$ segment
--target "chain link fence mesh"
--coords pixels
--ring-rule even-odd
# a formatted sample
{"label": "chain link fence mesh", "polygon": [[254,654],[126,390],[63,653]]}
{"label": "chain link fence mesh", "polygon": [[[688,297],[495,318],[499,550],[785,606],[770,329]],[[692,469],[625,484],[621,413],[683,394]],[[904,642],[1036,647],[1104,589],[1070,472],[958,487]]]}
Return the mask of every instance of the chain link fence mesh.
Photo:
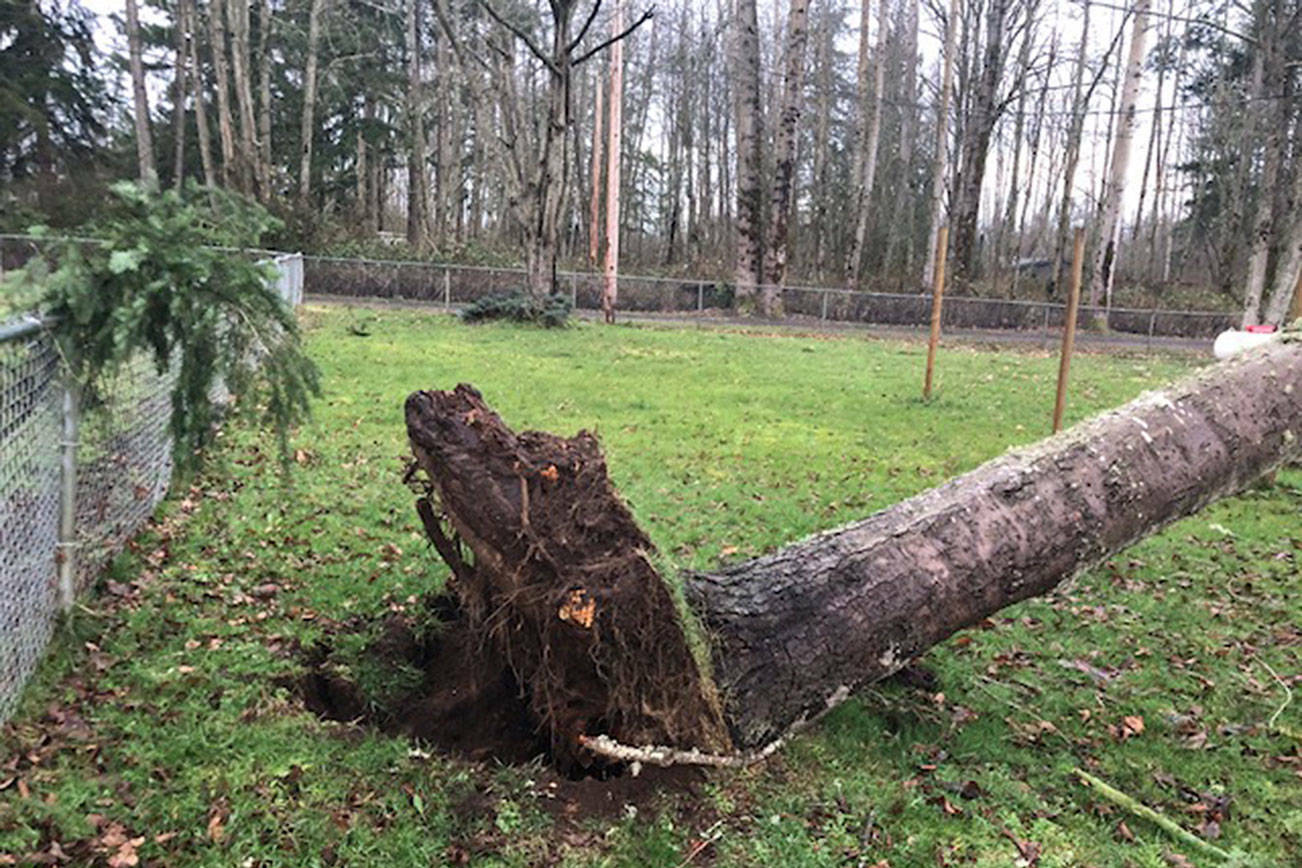
{"label": "chain link fence mesh", "polygon": [[[304,256],[305,291],[318,295],[415,301],[454,306],[465,305],[487,296],[521,291],[524,286],[524,270],[423,262]],[[824,287],[786,286],[781,289],[783,313],[793,323],[820,321],[923,328],[930,323],[931,295],[866,292]],[[622,275],[618,278],[618,311],[679,316],[736,314],[735,288],[726,282]],[[944,300],[942,324],[949,329],[1000,330],[1049,333],[1063,329],[1066,316],[1065,305],[1052,302],[949,295]],[[1232,313],[1156,309],[1094,308],[1081,306],[1080,322],[1106,321],[1111,331],[1154,337],[1210,338],[1239,323]],[[558,288],[580,310],[600,310],[603,275],[582,272],[558,272]]]}
{"label": "chain link fence mesh", "polygon": [[38,663],[51,634],[54,613],[58,610],[56,572],[60,495],[61,391],[58,387],[59,358],[53,343],[41,334],[30,334],[0,343],[0,565],[0,721],[11,713],[23,685]]}
{"label": "chain link fence mesh", "polygon": [[[66,380],[58,346],[47,330],[32,318],[0,319],[0,722],[14,712],[24,684],[35,670],[50,639],[61,605],[59,566],[65,551],[73,557],[73,593],[87,591],[111,560],[146,523],[168,491],[173,469],[170,420],[174,370],[161,370],[144,354],[124,365],[92,395],[81,396],[75,411],[75,461],[65,463]],[[276,256],[277,288],[289,304],[302,298],[302,261],[297,255]],[[61,541],[60,528],[66,467],[75,478],[72,539]],[[37,244],[18,252],[0,245],[7,269],[38,253]],[[219,384],[213,398],[220,399],[225,391]]]}

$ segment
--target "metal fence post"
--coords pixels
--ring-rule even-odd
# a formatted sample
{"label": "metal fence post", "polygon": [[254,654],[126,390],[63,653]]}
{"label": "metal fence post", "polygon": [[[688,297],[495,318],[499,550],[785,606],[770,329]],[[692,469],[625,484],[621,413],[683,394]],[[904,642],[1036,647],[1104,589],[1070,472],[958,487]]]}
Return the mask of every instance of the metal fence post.
{"label": "metal fence post", "polygon": [[704,308],[703,296],[704,296],[704,283],[697,283],[697,312],[703,312]]}
{"label": "metal fence post", "polygon": [[445,266],[443,270],[443,284],[444,304],[445,308],[450,308],[450,267]]}
{"label": "metal fence post", "polygon": [[569,278],[571,294],[571,310],[577,310],[577,275],[572,273]]}
{"label": "metal fence post", "polygon": [[58,579],[59,603],[62,611],[69,611],[75,601],[76,549],[76,477],[77,471],[76,454],[79,429],[79,406],[77,386],[70,373],[64,377],[62,389],[62,426],[60,475],[60,514],[56,552]]}
{"label": "metal fence post", "polygon": [[1157,312],[1155,308],[1150,314],[1150,320],[1148,332],[1147,347],[1146,346],[1147,351],[1151,352],[1154,337],[1156,316]]}
{"label": "metal fence post", "polygon": [[821,306],[821,320],[827,320],[828,308],[829,294],[825,289],[822,293]]}

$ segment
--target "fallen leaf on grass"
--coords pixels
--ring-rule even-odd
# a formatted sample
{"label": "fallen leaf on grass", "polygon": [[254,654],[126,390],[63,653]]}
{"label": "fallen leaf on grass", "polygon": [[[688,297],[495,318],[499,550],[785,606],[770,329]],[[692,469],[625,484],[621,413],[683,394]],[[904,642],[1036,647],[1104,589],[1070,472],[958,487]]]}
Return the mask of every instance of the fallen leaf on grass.
{"label": "fallen leaf on grass", "polygon": [[1136,715],[1129,715],[1122,718],[1121,724],[1109,727],[1112,736],[1119,741],[1124,741],[1142,734],[1145,729],[1143,717]]}
{"label": "fallen leaf on grass", "polygon": [[1039,865],[1039,859],[1043,849],[1038,843],[1028,840],[1020,839],[1007,829],[1003,829],[1002,834],[1012,842],[1017,849],[1020,858],[1015,863],[1023,868],[1034,868]]}
{"label": "fallen leaf on grass", "polygon": [[225,822],[228,816],[228,810],[223,802],[216,802],[210,808],[209,817],[206,830],[209,839],[216,843],[220,843],[225,834]]}

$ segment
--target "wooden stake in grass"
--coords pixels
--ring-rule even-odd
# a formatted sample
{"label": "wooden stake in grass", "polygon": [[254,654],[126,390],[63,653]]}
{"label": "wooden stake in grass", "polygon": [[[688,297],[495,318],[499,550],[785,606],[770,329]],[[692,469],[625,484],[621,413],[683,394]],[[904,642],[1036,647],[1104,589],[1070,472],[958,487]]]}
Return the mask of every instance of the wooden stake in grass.
{"label": "wooden stake in grass", "polygon": [[941,226],[938,231],[936,244],[930,333],[923,394],[924,399],[929,399],[932,391],[935,358],[941,327],[942,300],[945,276],[945,270],[948,236],[948,226]]}
{"label": "wooden stake in grass", "polygon": [[1066,398],[1066,390],[1074,341],[1081,290],[1085,237],[1085,229],[1077,226],[1074,237],[1070,294],[1066,314],[1055,404],[1053,415],[1053,432],[1057,433],[1061,430]]}

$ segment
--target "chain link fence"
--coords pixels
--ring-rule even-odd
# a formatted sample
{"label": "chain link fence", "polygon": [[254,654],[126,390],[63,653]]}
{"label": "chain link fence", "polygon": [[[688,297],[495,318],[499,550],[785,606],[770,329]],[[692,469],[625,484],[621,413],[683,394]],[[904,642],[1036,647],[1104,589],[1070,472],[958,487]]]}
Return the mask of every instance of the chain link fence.
{"label": "chain link fence", "polygon": [[[58,613],[72,604],[149,518],[168,491],[173,469],[170,429],[172,370],[160,372],[151,359],[141,355],[126,365],[90,399],[82,401],[68,382],[58,346],[44,323],[31,316],[0,322],[0,722],[12,714],[23,686],[37,666],[50,639]],[[302,300],[302,258],[296,254],[275,256],[278,289],[289,304]],[[0,258],[9,269],[22,264],[13,244],[0,244]],[[27,247],[28,257],[39,254],[39,245]]]}
{"label": "chain link fence", "polygon": [[[418,301],[454,306],[468,304],[486,296],[519,291],[524,287],[524,270],[408,261],[304,256],[304,281],[308,294]],[[864,292],[824,287],[788,286],[781,289],[784,317],[795,323],[819,321],[923,328],[930,323],[931,295]],[[618,310],[627,312],[690,316],[736,314],[735,287],[723,282],[620,275],[618,285]],[[1061,330],[1066,319],[1065,305],[1051,302],[948,296],[944,300],[942,324],[948,329],[1009,330],[1050,334]],[[1150,337],[1210,338],[1238,324],[1236,316],[1223,312],[1156,309],[1100,308],[1081,307],[1080,322],[1106,321],[1111,331]],[[603,279],[600,274],[561,271],[557,276],[560,288],[579,310],[599,310]]]}

